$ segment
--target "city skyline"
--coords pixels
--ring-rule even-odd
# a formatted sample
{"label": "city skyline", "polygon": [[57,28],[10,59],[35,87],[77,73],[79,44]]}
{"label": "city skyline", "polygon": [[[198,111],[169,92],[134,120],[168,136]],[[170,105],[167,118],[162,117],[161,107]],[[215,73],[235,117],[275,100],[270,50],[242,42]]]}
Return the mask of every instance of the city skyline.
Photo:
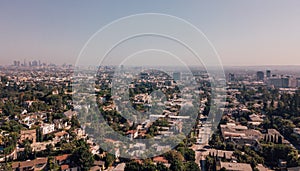
{"label": "city skyline", "polygon": [[[264,70],[273,69],[277,70],[279,69],[292,70],[297,69],[300,64],[267,64],[239,65],[232,65],[228,64],[227,66],[226,64],[222,66],[225,68],[240,69],[242,69],[241,68],[253,70]],[[64,65],[73,65],[76,63],[72,63],[64,62],[58,63],[51,61],[44,60],[40,60],[40,58],[29,58],[31,59],[25,58],[21,58],[19,59],[13,59],[8,62],[9,63],[3,63],[5,64],[0,63],[0,66],[24,66],[24,63],[26,63],[26,66],[30,66],[31,61],[32,62],[38,62],[40,66],[41,65],[43,64],[48,65],[59,65],[57,66]],[[140,67],[138,66],[144,67],[142,66],[148,67],[157,66],[159,65],[153,64],[154,65],[148,64],[150,65],[147,64],[143,65],[128,65],[128,67]],[[94,64],[96,65],[77,65],[80,66],[117,66],[121,67],[122,65],[117,64],[105,65],[98,65]],[[158,66],[165,67],[182,67],[184,66],[178,65],[160,65]],[[199,65],[188,65],[186,66],[192,67],[196,67]],[[19,65],[16,65],[15,62],[19,63]],[[202,64],[200,67],[203,68]]]}

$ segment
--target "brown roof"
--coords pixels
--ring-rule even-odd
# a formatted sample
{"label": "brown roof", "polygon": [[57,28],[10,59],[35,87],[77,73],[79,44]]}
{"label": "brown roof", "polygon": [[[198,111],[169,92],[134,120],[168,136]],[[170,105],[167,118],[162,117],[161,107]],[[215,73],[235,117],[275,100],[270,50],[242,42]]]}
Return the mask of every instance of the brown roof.
{"label": "brown roof", "polygon": [[96,166],[100,166],[105,164],[105,162],[103,161],[96,161],[95,159],[94,164]]}
{"label": "brown roof", "polygon": [[136,163],[143,164],[143,161],[139,159],[137,159],[134,160]]}
{"label": "brown roof", "polygon": [[168,163],[168,159],[167,161],[164,157],[162,157],[158,156],[160,157],[155,157],[153,158],[153,162],[167,163]]}
{"label": "brown roof", "polygon": [[224,162],[220,162],[220,168],[224,168],[223,167],[227,170],[236,171],[252,171],[251,165],[246,163],[238,163]]}
{"label": "brown roof", "polygon": [[64,111],[64,115],[69,118],[70,118],[75,115],[77,115],[77,112],[75,111],[69,110],[65,112]]}
{"label": "brown roof", "polygon": [[13,169],[20,168],[31,167],[35,167],[35,165],[42,164],[46,164],[48,159],[49,158],[44,157],[46,158],[38,158],[34,160],[29,161],[15,162],[12,163],[12,167]]}
{"label": "brown roof", "polygon": [[267,132],[268,130],[268,134],[273,135],[278,135],[283,136],[275,129],[268,129]]}
{"label": "brown roof", "polygon": [[295,167],[287,168],[288,171],[299,171],[300,169],[299,165],[298,167]]}
{"label": "brown roof", "polygon": [[69,165],[61,165],[61,170],[64,170],[69,169]]}
{"label": "brown roof", "polygon": [[22,130],[21,129],[20,134],[35,134],[36,133],[36,129],[31,129],[33,130]]}
{"label": "brown roof", "polygon": [[113,140],[113,139],[106,138],[105,141],[106,142],[114,143],[118,141],[117,140]]}
{"label": "brown roof", "polygon": [[95,171],[102,170],[102,168],[98,166],[94,166],[90,168],[90,171]]}
{"label": "brown roof", "polygon": [[67,132],[63,131],[59,132],[58,132],[53,135],[60,137],[64,135],[69,134]]}
{"label": "brown roof", "polygon": [[245,131],[246,136],[254,136],[261,137],[262,135],[260,131],[252,129],[248,129],[250,130]]}
{"label": "brown roof", "polygon": [[60,161],[67,160],[70,155],[71,154],[66,154],[58,156],[57,157],[56,155],[55,160]]}
{"label": "brown roof", "polygon": [[117,165],[113,170],[114,171],[124,171],[124,169],[126,165],[125,163],[121,163]]}
{"label": "brown roof", "polygon": [[137,132],[136,130],[129,130],[125,133],[128,134],[133,134]]}
{"label": "brown roof", "polygon": [[261,164],[259,164],[255,167],[260,171],[273,171],[271,170],[270,169],[266,167]]}

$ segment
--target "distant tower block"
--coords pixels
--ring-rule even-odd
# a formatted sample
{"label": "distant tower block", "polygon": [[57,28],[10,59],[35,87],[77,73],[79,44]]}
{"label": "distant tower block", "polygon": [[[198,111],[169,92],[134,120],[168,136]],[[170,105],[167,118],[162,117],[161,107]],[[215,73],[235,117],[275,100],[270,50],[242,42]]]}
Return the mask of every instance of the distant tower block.
{"label": "distant tower block", "polygon": [[181,79],[181,73],[179,72],[175,72],[174,71],[173,76],[174,81],[180,81]]}
{"label": "distant tower block", "polygon": [[259,81],[263,81],[264,79],[264,72],[260,71],[258,71],[257,74],[257,80]]}
{"label": "distant tower block", "polygon": [[231,73],[229,73],[229,81],[231,82],[235,81],[235,74]]}
{"label": "distant tower block", "polygon": [[266,77],[269,78],[271,77],[271,70],[266,70]]}

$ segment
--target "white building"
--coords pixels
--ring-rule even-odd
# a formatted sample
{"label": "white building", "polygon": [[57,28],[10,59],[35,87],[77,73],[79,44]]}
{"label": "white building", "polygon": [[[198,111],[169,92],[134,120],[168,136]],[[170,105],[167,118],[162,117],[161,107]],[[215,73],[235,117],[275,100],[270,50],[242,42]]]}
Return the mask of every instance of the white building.
{"label": "white building", "polygon": [[55,125],[53,124],[44,124],[41,126],[41,130],[43,135],[51,133],[55,131]]}

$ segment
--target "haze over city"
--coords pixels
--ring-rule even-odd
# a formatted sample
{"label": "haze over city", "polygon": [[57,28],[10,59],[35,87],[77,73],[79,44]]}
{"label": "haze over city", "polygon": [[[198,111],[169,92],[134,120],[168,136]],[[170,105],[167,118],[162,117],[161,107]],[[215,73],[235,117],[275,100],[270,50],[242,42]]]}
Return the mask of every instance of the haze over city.
{"label": "haze over city", "polygon": [[[281,1],[275,0],[257,1],[210,1],[204,3],[200,1],[183,2],[170,0],[164,1],[150,1],[152,2],[133,0],[135,1],[91,1],[87,2],[75,1],[58,1],[54,2],[50,1],[7,1],[1,1],[0,10],[0,49],[1,53],[0,62],[1,65],[8,65],[12,64],[13,60],[40,60],[48,63],[63,64],[63,63],[74,64],[79,53],[86,42],[94,33],[107,24],[119,18],[140,13],[160,13],[172,15],[183,19],[198,27],[207,37],[216,49],[220,56],[223,65],[228,66],[278,65],[300,65],[299,51],[300,37],[300,13],[299,8],[300,2],[296,0]],[[145,63],[151,64],[151,60],[145,60]],[[176,30],[181,28],[171,28]]]}

